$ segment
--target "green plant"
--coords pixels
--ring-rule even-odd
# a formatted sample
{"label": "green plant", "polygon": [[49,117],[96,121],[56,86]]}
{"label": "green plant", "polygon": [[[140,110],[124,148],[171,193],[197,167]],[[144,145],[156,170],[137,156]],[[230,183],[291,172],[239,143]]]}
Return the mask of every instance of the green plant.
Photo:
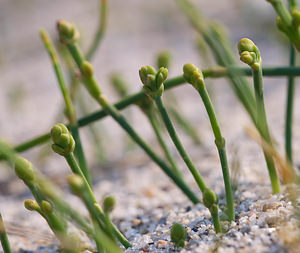
{"label": "green plant", "polygon": [[[247,64],[251,67],[253,74],[254,89],[255,93],[256,101],[256,112],[255,123],[258,130],[263,138],[272,146],[272,142],[267,121],[264,103],[263,85],[262,78],[262,63],[260,54],[259,50],[256,46],[251,40],[244,38],[239,41],[238,46],[241,61]],[[264,152],[271,181],[273,193],[280,193],[280,184],[273,159],[268,154]]]}
{"label": "green plant", "polygon": [[170,232],[171,241],[175,244],[176,247],[184,247],[185,245],[184,243],[187,237],[187,233],[185,228],[180,224],[178,223],[176,223],[172,225]]}
{"label": "green plant", "polygon": [[[212,204],[212,201],[206,200],[207,196],[209,199],[210,195],[205,193],[209,191],[210,193],[214,194],[212,190],[208,189],[200,173],[192,161],[181,142],[172,123],[164,106],[161,98],[164,88],[164,82],[167,78],[168,72],[167,68],[161,67],[158,72],[151,66],[147,66],[141,68],[139,72],[140,78],[144,86],[143,87],[145,93],[154,100],[157,107],[159,111],[170,136],[180,155],[186,164],[188,168],[193,176],[198,186],[203,194],[203,201],[206,207],[210,210],[213,220],[215,227],[216,233],[221,232],[219,221],[218,210],[218,199]],[[206,205],[205,203],[210,203]],[[214,206],[211,208],[213,204]]]}
{"label": "green plant", "polygon": [[[17,176],[28,186],[34,198],[26,200],[24,204],[26,209],[37,212],[43,217],[60,242],[62,251],[73,253],[83,250],[81,243],[73,244],[73,240],[79,240],[78,236],[69,232],[69,221],[73,223],[95,241],[98,252],[121,252],[118,241],[126,248],[131,246],[130,242],[125,238],[112,222],[110,214],[116,204],[114,198],[109,196],[104,199],[102,208],[97,202],[92,189],[92,182],[79,137],[79,128],[110,115],[173,181],[193,203],[198,203],[199,199],[185,182],[183,177],[163,138],[156,114],[155,105],[158,109],[171,138],[182,158],[191,172],[203,195],[203,204],[211,213],[216,233],[222,232],[219,219],[219,200],[217,194],[206,186],[205,182],[183,146],[167,111],[195,141],[198,137],[194,129],[187,121],[181,111],[175,108],[181,104],[176,102],[165,105],[161,98],[164,90],[170,89],[187,82],[192,84],[201,97],[209,117],[221,163],[225,187],[228,220],[234,220],[234,206],[224,139],[209,95],[203,79],[226,77],[230,80],[231,87],[249,115],[258,131],[256,139],[262,146],[271,181],[273,193],[280,193],[280,184],[275,165],[276,164],[281,174],[284,183],[295,182],[297,177],[292,166],[292,138],[293,104],[295,89],[294,80],[296,76],[300,76],[300,67],[295,67],[296,49],[300,52],[300,12],[295,0],[289,0],[289,8],[285,7],[283,0],[269,0],[278,14],[277,23],[279,29],[285,33],[291,43],[289,67],[262,67],[260,53],[256,45],[250,39],[242,39],[238,45],[241,60],[252,68],[237,67],[235,57],[222,27],[205,19],[188,0],[175,0],[198,33],[202,36],[201,47],[205,41],[213,54],[218,66],[200,70],[191,64],[184,65],[184,74],[167,80],[170,55],[166,50],[157,56],[158,72],[150,66],[141,68],[140,77],[144,86],[143,91],[130,95],[118,75],[114,81],[118,86],[122,100],[112,105],[102,92],[94,74],[93,66],[89,61],[93,58],[106,30],[107,16],[107,0],[100,0],[101,15],[98,29],[89,49],[86,54],[82,53],[77,44],[79,33],[73,25],[64,21],[58,21],[59,38],[66,50],[63,57],[68,69],[69,77],[71,81],[70,91],[67,87],[57,53],[46,31],[42,30],[41,35],[46,49],[50,56],[64,100],[68,125],[58,124],[53,127],[50,134],[45,134],[11,148],[0,140],[0,157],[14,163]],[[72,193],[80,198],[88,210],[90,219],[84,217],[66,203],[54,185],[35,170],[30,162],[17,154],[47,141],[52,137],[53,142],[52,149],[65,158],[73,173],[67,178]],[[273,145],[265,111],[262,76],[288,76],[288,90],[286,112],[285,146],[287,162],[282,159]],[[124,116],[119,111],[133,104],[138,105],[148,118],[170,166],[164,162],[132,127]],[[79,105],[86,116],[78,119],[74,108],[81,81],[90,94],[103,109],[87,116],[83,104]],[[171,227],[171,239],[177,247],[183,247],[188,234],[183,226],[176,223]],[[11,252],[2,219],[0,214],[0,238],[5,253]],[[253,76],[254,89],[246,82],[245,76]],[[201,51],[208,59],[205,45],[205,52]],[[293,203],[296,207],[296,197]],[[168,99],[175,100],[176,96]]]}
{"label": "green plant", "polygon": [[[73,193],[77,195],[82,199],[86,206],[89,212],[91,217],[99,227],[94,228],[99,229],[105,230],[104,223],[105,225],[106,220],[105,216],[101,209],[94,206],[98,204],[90,186],[82,170],[77,163],[73,153],[75,146],[75,142],[72,136],[69,132],[67,128],[62,124],[56,124],[51,130],[51,136],[54,144],[52,146],[53,151],[64,157],[69,165],[72,171],[75,175],[69,176],[68,181]],[[125,247],[130,247],[131,245],[127,240],[114,225],[109,225],[112,227],[113,233],[124,246]]]}
{"label": "green plant", "polygon": [[278,29],[284,33],[294,45],[297,49],[299,52],[300,50],[300,33],[299,29],[300,21],[300,10],[298,9],[297,2],[296,0],[289,0],[289,11],[288,9],[285,5],[282,0],[266,0],[271,3],[276,12],[278,16],[276,21]]}
{"label": "green plant", "polygon": [[102,106],[106,113],[113,117],[113,118],[132,138],[162,169],[174,182],[187,196],[193,203],[197,203],[199,200],[184,182],[183,182],[181,178],[177,176],[151,148],[134,130],[128,123],[124,117],[120,113],[117,108],[110,104],[105,97],[104,97],[94,76],[93,69],[92,65],[89,62],[85,61],[80,51],[76,42],[79,36],[78,32],[73,25],[64,21],[58,21],[58,29],[60,37],[61,42],[65,44],[68,48],[82,75],[85,86],[92,97]]}
{"label": "green plant", "polygon": [[222,169],[223,176],[225,187],[227,206],[227,214],[230,221],[235,221],[234,207],[234,203],[231,184],[230,181],[230,175],[228,166],[227,157],[225,146],[225,140],[222,136],[219,124],[209,95],[206,89],[202,72],[192,64],[185,64],[183,68],[184,76],[187,82],[191,84],[197,90],[201,97],[203,101],[205,107],[208,114],[211,125],[215,139],[215,144],[218,150],[220,160]]}
{"label": "green plant", "polygon": [[55,49],[51,41],[49,36],[45,30],[41,30],[40,33],[42,39],[45,47],[50,56],[55,72],[59,85],[61,92],[63,96],[66,108],[66,113],[70,126],[71,131],[77,144],[75,150],[76,155],[79,161],[80,166],[87,181],[91,186],[91,177],[88,169],[87,164],[83,150],[78,129],[77,119],[75,109],[72,102],[70,94],[65,83],[65,82],[59,60]]}

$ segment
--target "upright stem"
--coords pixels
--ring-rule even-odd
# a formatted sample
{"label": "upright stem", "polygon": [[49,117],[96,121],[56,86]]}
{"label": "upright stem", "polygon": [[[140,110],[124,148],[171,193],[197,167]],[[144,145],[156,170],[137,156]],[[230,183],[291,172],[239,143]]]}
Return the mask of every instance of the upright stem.
{"label": "upright stem", "polygon": [[65,103],[66,109],[66,114],[68,119],[71,126],[71,130],[76,143],[75,153],[77,157],[84,174],[90,185],[91,183],[91,179],[87,164],[83,150],[79,133],[77,121],[76,116],[76,112],[72,102],[71,97],[64,79],[63,74],[58,55],[54,47],[48,34],[45,30],[41,30],[40,33],[42,39],[45,47],[51,59],[53,66],[58,82]]}
{"label": "upright stem", "polygon": [[[268,127],[265,109],[264,102],[263,87],[262,76],[262,72],[261,63],[258,69],[252,67],[255,92],[257,109],[256,125],[263,139],[268,143],[273,146]],[[273,159],[268,153],[264,151],[264,154],[266,161],[271,182],[272,188],[274,194],[280,192],[280,183],[279,179],[277,175],[276,168]]]}
{"label": "upright stem", "polygon": [[13,252],[11,250],[9,241],[7,235],[4,224],[1,214],[0,212],[0,237],[1,243],[4,253],[9,253]]}
{"label": "upright stem", "polygon": [[[97,81],[94,76],[92,64],[86,62],[76,43],[76,32],[74,27],[70,24],[64,21],[59,21],[58,28],[60,35],[61,40],[65,40],[70,53],[77,65],[80,70],[83,77],[85,86],[92,97],[102,106],[106,113],[112,116],[120,125],[133,139],[163,170],[174,182],[187,196],[194,203],[198,203],[199,200],[185,183],[179,178],[151,148],[134,130],[116,108],[107,101],[103,96],[100,88]],[[68,39],[70,35],[74,40],[69,41]],[[141,93],[139,96],[144,97]]]}
{"label": "upright stem", "polygon": [[149,156],[173,181],[183,192],[193,203],[199,203],[199,199],[196,196],[190,189],[188,185],[163,161],[153,150],[134,130],[116,108],[109,104],[107,102],[103,97],[99,97],[99,102],[109,115],[111,115],[120,125],[132,138]]}
{"label": "upright stem", "polygon": [[[293,77],[289,77],[288,80],[287,94],[286,107],[286,111],[285,132],[285,145],[286,157],[290,164],[293,164],[292,145],[292,135],[293,115],[294,94],[295,86],[295,78]],[[296,51],[293,45],[291,43],[290,48],[290,60],[289,64],[291,67],[295,67]]]}
{"label": "upright stem", "polygon": [[235,221],[234,204],[232,190],[230,179],[230,175],[228,165],[226,152],[225,145],[225,140],[222,136],[221,132],[211,100],[204,84],[203,87],[198,89],[198,91],[201,97],[204,104],[209,117],[210,122],[212,127],[215,138],[215,143],[218,150],[220,160],[222,169],[223,176],[225,187],[227,206],[227,214],[230,221]]}
{"label": "upright stem", "polygon": [[197,184],[202,192],[204,192],[204,191],[207,187],[201,175],[198,170],[192,162],[190,157],[183,146],[176,132],[165,108],[163,104],[160,96],[157,96],[155,99],[156,104],[159,110],[163,120],[169,133],[172,140],[182,158],[186,164],[188,168],[192,174]]}
{"label": "upright stem", "polygon": [[165,154],[165,155],[174,171],[179,177],[183,178],[182,174],[177,165],[166,144],[162,136],[157,122],[155,116],[153,112],[150,112],[146,114],[154,131],[158,141]]}

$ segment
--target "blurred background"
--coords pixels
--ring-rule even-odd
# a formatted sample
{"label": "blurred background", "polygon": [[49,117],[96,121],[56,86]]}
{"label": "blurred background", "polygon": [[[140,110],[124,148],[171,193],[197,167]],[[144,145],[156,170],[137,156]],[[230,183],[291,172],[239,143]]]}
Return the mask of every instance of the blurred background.
{"label": "blurred background", "polygon": [[[63,101],[51,63],[39,36],[39,31],[42,27],[49,32],[57,48],[61,50],[56,30],[56,23],[59,18],[74,23],[80,31],[80,46],[85,53],[91,44],[99,23],[100,9],[99,0],[82,1],[78,0],[54,0],[50,1],[30,0],[0,0],[0,119],[0,138],[13,145],[17,144],[49,131],[53,125],[59,122],[67,122],[62,113],[64,109]],[[142,86],[137,72],[141,66],[150,65],[155,66],[157,54],[163,50],[169,51],[172,56],[168,77],[174,77],[182,74],[182,66],[189,61],[202,68],[207,68],[216,64],[208,51],[208,57],[204,57],[197,47],[197,34],[191,27],[175,1],[108,0],[108,14],[107,29],[99,47],[92,61],[95,69],[95,74],[101,85],[103,91],[112,103],[120,99],[111,84],[110,77],[113,72],[120,73],[128,84],[129,93],[140,91]],[[238,61],[236,43],[243,37],[251,38],[260,48],[264,65],[273,66],[288,64],[289,45],[287,40],[275,27],[276,14],[270,4],[261,0],[198,0],[193,2],[208,19],[217,21],[226,27],[232,43],[232,48]],[[93,124],[99,139],[90,134],[89,126],[80,130],[89,166],[93,169],[103,167],[113,168],[112,161],[121,161],[119,166],[142,162],[146,155],[138,156],[143,152],[133,144],[114,121],[108,117]],[[233,94],[226,80],[222,78],[208,81],[213,87],[213,101],[217,110],[229,150],[244,149],[239,146],[244,140],[241,136],[245,136],[243,127],[249,123],[248,116]],[[173,95],[178,99],[178,110],[196,129],[205,148],[215,151],[212,135],[206,113],[198,94],[190,87],[183,86],[174,89]],[[284,111],[286,78],[265,78],[266,102],[269,122],[279,144],[283,144]],[[22,153],[44,172],[55,178],[60,177],[62,171],[68,172],[64,162],[46,148],[47,144]],[[157,145],[148,121],[136,106],[131,106],[123,112],[129,118],[135,129],[140,133],[153,145]],[[78,110],[78,117],[99,110],[99,106],[91,99],[83,88],[80,92],[86,108]],[[242,150],[242,168],[252,161],[259,161],[264,164],[260,149],[253,143],[245,149],[259,153],[259,157],[246,155]],[[14,177],[8,170],[1,170],[0,187],[3,194],[9,193],[12,186],[8,186],[8,179]],[[295,150],[299,155],[300,125],[300,115],[295,112],[294,135]],[[186,147],[195,145],[192,139],[185,136],[179,127]],[[17,189],[23,189],[22,181],[13,185]],[[295,108],[299,108],[299,102],[296,95]],[[197,158],[197,151],[191,151],[193,156]],[[299,164],[300,159],[295,156],[295,162]],[[230,160],[233,152],[229,152]]]}

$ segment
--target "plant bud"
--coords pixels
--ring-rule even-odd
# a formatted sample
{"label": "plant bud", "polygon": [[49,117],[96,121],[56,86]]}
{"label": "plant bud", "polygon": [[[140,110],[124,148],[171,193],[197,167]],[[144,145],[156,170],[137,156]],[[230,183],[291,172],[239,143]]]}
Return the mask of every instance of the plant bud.
{"label": "plant bud", "polygon": [[94,73],[93,66],[90,62],[86,61],[84,61],[81,66],[83,74],[85,77],[90,78],[92,77]]}
{"label": "plant bud", "polygon": [[15,161],[15,171],[18,177],[24,181],[26,184],[27,182],[29,183],[34,181],[35,179],[35,175],[32,163],[22,157],[17,157]]}
{"label": "plant bud", "polygon": [[187,233],[185,228],[180,224],[178,223],[174,223],[172,227],[170,232],[170,236],[172,241],[175,245],[177,247],[184,247],[184,241],[185,241],[187,237]]}
{"label": "plant bud", "polygon": [[38,204],[35,200],[30,199],[26,199],[24,203],[25,208],[30,211],[36,211],[40,210],[40,208]]}
{"label": "plant bud", "polygon": [[53,208],[50,202],[43,200],[41,203],[41,208],[43,212],[47,215],[51,214],[53,212]]}
{"label": "plant bud", "polygon": [[71,175],[69,175],[67,179],[71,190],[75,195],[81,195],[82,192],[84,187],[84,182],[80,175],[73,174]]}
{"label": "plant bud", "polygon": [[206,188],[203,194],[203,203],[209,210],[214,204],[218,204],[218,197],[211,189],[207,188],[207,190]]}
{"label": "plant bud", "polygon": [[52,127],[51,132],[51,136],[53,143],[52,147],[53,151],[63,156],[67,155],[72,152],[74,151],[75,146],[75,142],[72,136],[66,126],[60,123]]}
{"label": "plant bud", "polygon": [[164,51],[160,53],[157,58],[157,64],[158,68],[164,67],[165,68],[169,68],[170,63],[171,59],[171,55],[170,52],[166,51]]}
{"label": "plant bud", "polygon": [[79,37],[79,33],[78,32],[75,28],[74,25],[68,22],[63,20],[59,20],[57,23],[57,28],[59,32],[59,37],[61,42],[65,44],[71,44],[76,42]]}
{"label": "plant bud", "polygon": [[104,198],[103,203],[103,208],[105,213],[109,213],[112,212],[113,208],[114,210],[115,204],[116,202],[114,197],[112,196],[108,196]]}

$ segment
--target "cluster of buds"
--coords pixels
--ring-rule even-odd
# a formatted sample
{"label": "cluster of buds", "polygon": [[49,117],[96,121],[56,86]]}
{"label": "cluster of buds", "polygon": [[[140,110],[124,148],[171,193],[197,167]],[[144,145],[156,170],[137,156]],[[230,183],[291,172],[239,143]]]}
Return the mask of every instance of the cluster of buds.
{"label": "cluster of buds", "polygon": [[154,99],[155,98],[161,96],[164,90],[164,86],[163,82],[167,79],[168,74],[168,70],[166,68],[162,67],[157,72],[154,68],[150,66],[145,66],[147,67],[142,67],[139,71],[139,75],[142,82],[144,84],[143,89],[146,94]]}

